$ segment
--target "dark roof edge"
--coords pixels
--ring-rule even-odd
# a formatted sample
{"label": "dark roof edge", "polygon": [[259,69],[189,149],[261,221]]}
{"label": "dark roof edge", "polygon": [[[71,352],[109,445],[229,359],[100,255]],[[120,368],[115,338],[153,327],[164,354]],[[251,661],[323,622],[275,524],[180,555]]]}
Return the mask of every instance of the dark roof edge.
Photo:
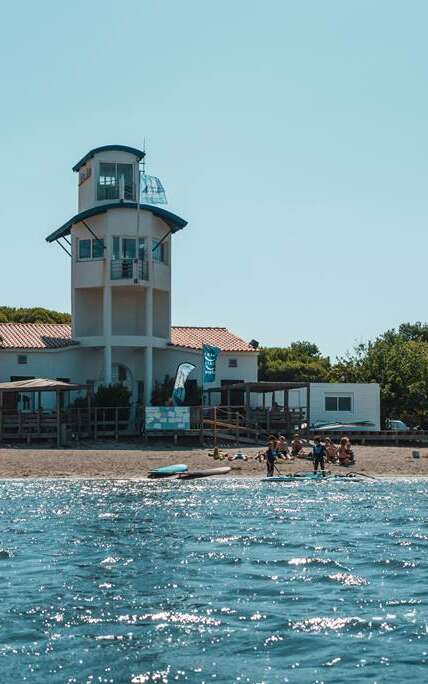
{"label": "dark roof edge", "polygon": [[114,150],[126,152],[133,154],[140,159],[145,158],[145,152],[136,148],[131,147],[122,145],[106,145],[95,148],[91,150],[74,165],[72,170],[76,172],[91,158],[96,154],[100,152],[107,151],[112,151]]}
{"label": "dark roof edge", "polygon": [[[90,208],[75,215],[59,228],[45,238],[47,242],[51,243],[60,238],[70,234],[73,225],[92,216],[104,213],[111,209],[121,209],[126,208],[137,209],[137,203],[133,202],[122,202],[109,203]],[[174,233],[184,228],[188,222],[182,218],[160,207],[147,204],[141,204],[139,209],[149,211],[154,215],[162,219],[170,228],[172,233]]]}

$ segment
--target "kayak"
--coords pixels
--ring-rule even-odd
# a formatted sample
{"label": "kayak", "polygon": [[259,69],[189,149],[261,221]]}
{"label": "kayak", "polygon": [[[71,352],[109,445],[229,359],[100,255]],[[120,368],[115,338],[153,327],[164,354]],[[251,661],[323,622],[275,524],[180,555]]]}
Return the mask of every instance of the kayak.
{"label": "kayak", "polygon": [[220,467],[216,468],[211,469],[190,471],[177,475],[179,479],[193,479],[225,474],[231,471],[232,467]]}
{"label": "kayak", "polygon": [[168,477],[182,473],[184,473],[188,470],[188,466],[184,464],[176,464],[174,465],[166,466],[151,470],[148,475],[149,478],[157,478]]}

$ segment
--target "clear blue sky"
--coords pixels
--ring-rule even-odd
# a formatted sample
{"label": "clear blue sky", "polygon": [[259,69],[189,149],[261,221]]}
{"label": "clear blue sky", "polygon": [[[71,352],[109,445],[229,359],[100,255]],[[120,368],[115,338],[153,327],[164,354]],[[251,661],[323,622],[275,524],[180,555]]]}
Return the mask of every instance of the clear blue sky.
{"label": "clear blue sky", "polygon": [[211,3],[198,0],[54,1],[4,4],[0,29],[1,123],[1,233],[0,302],[11,306],[42,306],[69,311],[69,258],[55,245],[48,245],[43,238],[76,212],[76,178],[70,167],[91,148],[111,142],[139,147],[146,136],[148,147],[148,171],[163,179],[172,209],[189,220],[189,226],[174,238],[173,321],[183,325],[226,325],[246,339],[256,338],[266,345],[285,345],[296,339],[310,339],[332,357],[402,321],[426,320],[427,200],[428,44],[426,39],[428,4],[423,0],[310,0],[217,0]]}

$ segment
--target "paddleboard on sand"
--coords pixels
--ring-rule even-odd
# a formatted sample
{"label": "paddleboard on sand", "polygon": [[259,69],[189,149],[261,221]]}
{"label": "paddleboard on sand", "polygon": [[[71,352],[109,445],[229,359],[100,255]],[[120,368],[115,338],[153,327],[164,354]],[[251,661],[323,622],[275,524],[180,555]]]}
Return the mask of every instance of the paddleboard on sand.
{"label": "paddleboard on sand", "polygon": [[148,475],[149,478],[155,478],[168,477],[182,473],[186,472],[188,470],[188,466],[184,464],[173,464],[175,465],[166,466],[151,470]]}
{"label": "paddleboard on sand", "polygon": [[217,467],[219,468],[205,469],[207,470],[192,471],[186,472],[178,475],[178,479],[193,479],[225,474],[231,471],[232,467]]}

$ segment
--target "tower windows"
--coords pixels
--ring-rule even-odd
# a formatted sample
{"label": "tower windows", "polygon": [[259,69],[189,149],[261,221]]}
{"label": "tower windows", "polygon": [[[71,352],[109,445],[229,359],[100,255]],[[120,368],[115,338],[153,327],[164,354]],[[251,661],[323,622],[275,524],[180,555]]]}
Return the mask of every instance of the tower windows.
{"label": "tower windows", "polygon": [[85,260],[100,259],[104,257],[104,240],[92,239],[78,239],[78,260]]}
{"label": "tower windows", "polygon": [[135,200],[134,168],[132,164],[109,162],[110,163],[101,162],[99,166],[99,174],[97,188],[97,200],[113,200],[118,199],[131,200]]}
{"label": "tower windows", "polygon": [[160,245],[158,240],[154,239],[152,245],[152,250],[153,261],[158,262],[167,263],[167,244],[163,241]]}

